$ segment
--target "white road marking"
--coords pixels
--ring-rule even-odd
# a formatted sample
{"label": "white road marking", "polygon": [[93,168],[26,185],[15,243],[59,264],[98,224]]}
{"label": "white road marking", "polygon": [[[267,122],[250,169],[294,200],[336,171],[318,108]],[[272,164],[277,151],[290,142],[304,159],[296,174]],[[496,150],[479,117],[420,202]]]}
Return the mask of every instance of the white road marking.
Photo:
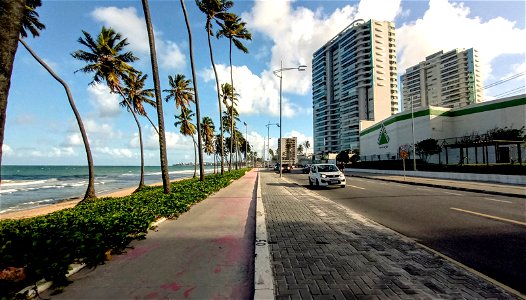
{"label": "white road marking", "polygon": [[428,191],[433,191],[431,189],[421,188],[416,188],[417,190]]}
{"label": "white road marking", "polygon": [[482,198],[485,200],[493,201],[497,202],[508,203],[514,203],[511,201],[502,200],[490,198]]}
{"label": "white road marking", "polygon": [[451,192],[444,192],[444,193],[458,196],[462,196],[462,194],[455,193]]}
{"label": "white road marking", "polygon": [[347,184],[347,186],[359,189],[365,190],[365,188],[352,185]]}
{"label": "white road marking", "polygon": [[514,220],[503,218],[491,215],[489,215],[477,212],[461,209],[460,208],[450,207],[450,209],[474,215],[480,216],[486,218],[497,220],[514,224],[526,226],[526,223]]}

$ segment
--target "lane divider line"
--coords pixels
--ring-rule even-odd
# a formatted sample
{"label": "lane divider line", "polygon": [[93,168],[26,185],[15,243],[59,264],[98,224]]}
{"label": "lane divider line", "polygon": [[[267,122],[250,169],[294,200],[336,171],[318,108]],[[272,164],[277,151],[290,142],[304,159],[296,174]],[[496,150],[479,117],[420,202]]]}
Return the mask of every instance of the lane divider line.
{"label": "lane divider line", "polygon": [[458,196],[462,196],[462,194],[450,192],[444,192],[444,193]]}
{"label": "lane divider line", "polygon": [[502,200],[490,198],[482,198],[485,200],[493,201],[497,202],[508,203],[514,203],[511,201]]}
{"label": "lane divider line", "polygon": [[462,209],[453,207],[450,207],[451,210],[453,210],[470,214],[482,217],[500,221],[506,222],[518,225],[526,226],[526,222],[522,222],[514,220],[503,218],[491,215],[481,213],[467,210]]}
{"label": "lane divider line", "polygon": [[347,186],[354,188],[365,190],[365,188],[352,185],[347,184]]}

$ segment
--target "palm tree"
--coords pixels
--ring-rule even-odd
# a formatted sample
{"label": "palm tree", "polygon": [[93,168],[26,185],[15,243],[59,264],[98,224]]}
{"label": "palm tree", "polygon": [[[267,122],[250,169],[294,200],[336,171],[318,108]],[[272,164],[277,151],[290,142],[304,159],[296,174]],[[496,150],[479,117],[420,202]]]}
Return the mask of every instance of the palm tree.
{"label": "palm tree", "polygon": [[[196,112],[196,119],[200,121],[200,106],[196,75],[194,60],[193,51],[193,41],[191,29],[186,9],[184,4],[184,0],[180,0],[181,5],[185,19],[188,35],[189,41],[190,63],[191,61],[192,78],[194,85],[195,102]],[[197,122],[197,137],[198,141],[200,177],[200,181],[204,181],[204,168],[203,153],[201,125],[200,122]]]}
{"label": "palm tree", "polygon": [[[214,61],[211,41],[210,37],[213,35],[212,26],[212,21],[215,20],[219,24],[224,20],[232,18],[230,13],[227,13],[227,10],[233,6],[233,2],[229,0],[195,0],[198,7],[206,16],[205,31],[206,29],[207,34],[209,50],[211,63],[213,68],[216,82],[217,95],[219,108],[219,118],[221,121],[222,113],[220,90],[219,80],[217,72]],[[221,137],[219,141],[221,145],[220,147],[221,153],[221,174],[223,174],[223,159],[224,155],[223,138],[223,125],[220,121],[220,135]]]}
{"label": "palm tree", "polygon": [[[154,96],[153,89],[144,89],[146,78],[147,80],[147,74],[143,75],[142,72],[129,72],[129,75],[123,77],[125,85],[122,89],[124,94],[127,96],[128,102],[124,100],[120,102],[120,106],[127,107],[129,111],[133,110],[134,114],[133,115],[137,125],[138,129],[140,149],[141,165],[141,170],[139,186],[135,191],[140,191],[144,186],[144,151],[142,133],[142,129],[139,121],[136,116],[136,114],[148,117],[144,108],[143,103],[149,104],[155,107],[156,103],[151,98]],[[127,102],[131,103],[131,108],[129,108]]]}
{"label": "palm tree", "polygon": [[178,109],[183,107],[188,108],[193,101],[194,103],[194,89],[190,86],[192,82],[184,77],[186,76],[182,74],[177,74],[173,78],[170,74],[168,77],[168,82],[171,89],[166,89],[162,91],[169,94],[165,96],[165,101],[167,102],[173,99],[175,104],[175,108]]}
{"label": "palm tree", "polygon": [[[237,110],[235,110],[235,106],[237,105],[238,99],[237,97],[238,95],[232,85],[227,83],[221,85],[221,96],[223,103],[227,109],[230,113],[230,117],[227,118],[231,121],[225,124],[225,126],[230,129],[225,130],[228,132],[235,138],[234,124],[234,119],[235,117],[231,114],[235,111],[237,114]],[[229,167],[232,163],[233,143],[232,145],[233,140],[231,138],[230,151],[230,160]],[[234,109],[229,109],[228,106],[234,107]],[[228,103],[228,100],[230,100],[231,104]],[[230,171],[230,166],[229,169]]]}
{"label": "palm tree", "polygon": [[298,154],[302,155],[303,154],[304,148],[302,144],[299,144],[297,148]]}
{"label": "palm tree", "polygon": [[229,154],[230,155],[229,170],[231,169],[232,161],[232,157],[235,139],[236,139],[236,129],[234,126],[234,130],[229,129],[228,124],[233,124],[236,120],[239,121],[239,114],[234,106],[226,104],[226,110],[224,113],[222,121],[223,121],[224,125],[227,129],[226,131],[230,133],[231,139],[230,139],[226,141],[230,141],[230,145]]}
{"label": "palm tree", "polygon": [[[215,151],[214,150],[214,138],[215,126],[211,118],[209,117],[204,117],[202,121],[201,129],[204,142],[204,152],[208,155],[213,155]],[[214,173],[216,173],[215,162],[215,155],[214,158]]]}
{"label": "palm tree", "polygon": [[56,80],[64,87],[71,109],[72,109],[79,127],[85,148],[88,165],[88,185],[83,199],[93,198],[96,197],[94,184],[95,178],[93,161],[88,138],[81,118],[76,106],[68,84],[54,72],[30,47],[22,38],[27,38],[27,30],[35,37],[39,36],[40,32],[38,32],[46,27],[38,20],[38,14],[35,10],[36,7],[41,5],[40,0],[32,0],[26,2],[24,18],[22,23],[22,27],[20,33],[19,41],[26,49],[48,72]]}
{"label": "palm tree", "polygon": [[309,141],[307,140],[306,140],[303,145],[304,145],[306,155],[308,152],[308,150],[310,147],[311,146]]}
{"label": "palm tree", "polygon": [[[36,7],[42,6],[40,0],[12,0],[10,1],[0,1],[0,26],[3,30],[0,30],[0,116],[0,166],[2,161],[2,152],[4,137],[5,126],[8,97],[12,72],[20,35],[25,30],[23,26],[31,17],[38,22],[38,15],[35,11]],[[30,8],[31,14],[28,14],[28,8]]]}
{"label": "palm tree", "polygon": [[193,176],[195,179],[196,175],[197,155],[196,150],[197,146],[194,135],[196,133],[196,129],[195,125],[191,123],[192,117],[196,115],[188,108],[182,105],[180,115],[175,115],[176,120],[177,120],[174,124],[175,127],[180,126],[180,133],[185,136],[191,136],[194,144],[194,174]]}
{"label": "palm tree", "polygon": [[[232,50],[232,43],[240,50],[245,53],[248,53],[248,49],[244,46],[240,40],[251,40],[252,38],[251,34],[246,28],[246,23],[241,21],[241,18],[237,17],[236,15],[232,14],[229,18],[225,19],[223,23],[217,23],[221,28],[216,35],[217,38],[223,37],[223,36],[229,39],[229,56],[231,84],[231,96],[233,100],[235,97],[234,92],[235,90],[233,80]],[[230,132],[234,132],[233,128],[234,124],[232,122]],[[231,148],[230,164],[232,159],[232,146]],[[238,166],[236,162],[236,170]],[[233,120],[233,117],[230,118]]]}
{"label": "palm tree", "polygon": [[166,141],[164,125],[164,117],[163,113],[162,100],[158,67],[156,55],[154,32],[149,9],[148,0],[142,0],[142,4],[149,41],[150,53],[155,94],[157,112],[158,124],[158,132],[160,152],[160,159],[164,193],[167,194],[171,193],[171,188],[167,157]]}

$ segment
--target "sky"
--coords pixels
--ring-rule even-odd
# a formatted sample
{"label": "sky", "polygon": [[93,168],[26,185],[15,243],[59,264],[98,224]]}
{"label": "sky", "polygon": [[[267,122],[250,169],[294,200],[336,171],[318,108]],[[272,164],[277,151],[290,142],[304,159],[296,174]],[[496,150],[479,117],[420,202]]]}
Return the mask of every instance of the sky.
{"label": "sky", "polygon": [[[273,75],[283,61],[283,68],[294,68],[300,65],[307,65],[306,71],[289,70],[282,73],[282,137],[297,137],[299,144],[309,140],[313,146],[311,74],[312,54],[356,19],[393,21],[396,27],[397,55],[399,75],[437,51],[474,47],[480,52],[484,86],[526,71],[526,48],[525,1],[455,1],[447,0],[411,1],[389,0],[333,1],[261,1],[235,0],[231,11],[242,17],[252,35],[252,41],[243,42],[250,52],[246,54],[234,48],[232,56],[234,85],[239,95],[238,109],[241,121],[238,125],[260,158],[268,136],[271,148],[276,149],[280,129],[273,124],[279,123],[279,78]],[[140,165],[140,157],[137,128],[131,114],[119,106],[120,98],[104,85],[91,84],[94,75],[76,72],[85,64],[73,58],[70,54],[79,49],[87,50],[78,42],[83,30],[96,37],[103,26],[112,28],[129,41],[127,49],[141,59],[132,65],[149,76],[146,87],[153,87],[148,42],[141,1],[71,1],[45,0],[37,11],[46,27],[37,38],[28,37],[26,41],[68,84],[87,131],[91,146],[95,165]],[[3,149],[3,164],[8,165],[87,165],[86,157],[76,121],[63,88],[19,45],[15,61],[8,101],[6,128]],[[191,79],[188,37],[180,2],[175,0],[150,0],[150,10],[154,26],[161,84],[161,89],[168,89],[168,75],[182,74]],[[218,128],[219,113],[215,82],[208,49],[204,15],[198,9],[194,1],[185,1],[192,29],[201,115],[211,117]],[[174,125],[174,115],[178,113],[173,102],[163,102],[169,164],[195,161],[191,137],[183,137]],[[229,40],[212,37],[213,52],[220,83],[230,82]],[[145,146],[145,165],[160,165],[157,135],[147,120],[141,117]],[[525,75],[485,90],[485,102],[513,94],[508,92],[525,93]],[[154,108],[146,108],[150,118],[157,120]],[[205,161],[213,161],[213,157],[205,156]]]}

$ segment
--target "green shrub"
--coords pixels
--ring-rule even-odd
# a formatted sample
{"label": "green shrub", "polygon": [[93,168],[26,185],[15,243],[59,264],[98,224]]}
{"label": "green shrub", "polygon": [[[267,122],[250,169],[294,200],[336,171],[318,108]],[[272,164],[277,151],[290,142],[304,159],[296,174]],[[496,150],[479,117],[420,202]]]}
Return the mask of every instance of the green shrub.
{"label": "green shrub", "polygon": [[163,187],[148,187],[129,196],[117,198],[99,198],[83,202],[73,208],[62,210],[43,216],[19,220],[0,220],[0,272],[10,267],[24,268],[25,279],[17,281],[0,279],[0,298],[11,297],[21,288],[34,284],[41,279],[52,280],[56,286],[65,283],[69,265],[73,263],[84,263],[91,267],[104,263],[107,251],[117,252],[122,251],[133,239],[143,237],[152,222],[161,217],[174,218],[189,210],[191,206],[230,184],[234,180],[243,176],[248,169],[229,171],[223,175],[215,174],[206,176],[203,182],[196,179],[187,179],[172,183],[172,194],[163,194]]}

